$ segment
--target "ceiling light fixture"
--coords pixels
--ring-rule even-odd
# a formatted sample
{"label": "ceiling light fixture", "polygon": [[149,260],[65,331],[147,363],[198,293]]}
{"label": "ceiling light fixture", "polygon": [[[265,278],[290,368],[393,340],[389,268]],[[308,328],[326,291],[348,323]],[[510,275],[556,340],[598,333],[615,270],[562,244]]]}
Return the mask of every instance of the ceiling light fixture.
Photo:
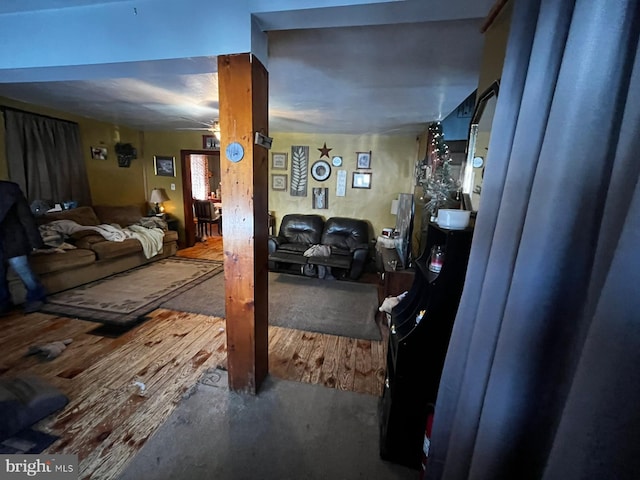
{"label": "ceiling light fixture", "polygon": [[211,127],[211,131],[218,141],[218,143],[221,139],[220,125],[218,120],[214,120]]}

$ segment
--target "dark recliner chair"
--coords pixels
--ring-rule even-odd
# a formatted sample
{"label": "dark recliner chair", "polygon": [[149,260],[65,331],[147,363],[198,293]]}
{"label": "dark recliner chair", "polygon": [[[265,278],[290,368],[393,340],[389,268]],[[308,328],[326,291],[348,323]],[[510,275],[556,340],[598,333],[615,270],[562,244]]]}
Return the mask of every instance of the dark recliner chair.
{"label": "dark recliner chair", "polygon": [[309,257],[309,263],[347,270],[349,278],[354,280],[360,277],[363,271],[369,255],[368,234],[368,224],[363,220],[341,217],[331,217],[325,223],[320,244],[331,246],[331,255],[327,257],[321,256],[315,256]]}
{"label": "dark recliner chair", "polygon": [[278,270],[278,263],[292,264],[307,265],[307,258],[302,254],[311,246],[320,243],[321,238],[324,225],[324,221],[322,217],[318,215],[291,214],[283,216],[278,236],[270,236],[268,241],[269,259],[269,270]]}
{"label": "dark recliner chair", "polygon": [[[338,217],[329,218],[325,223],[319,215],[288,214],[283,218],[278,236],[269,237],[269,269],[278,270],[281,265],[300,265],[301,272],[305,274],[304,265],[321,265],[338,269],[344,270],[349,278],[355,280],[362,274],[369,255],[369,227],[366,221],[357,219]],[[304,253],[310,246],[319,244],[329,246],[331,251],[330,255],[305,257]]]}

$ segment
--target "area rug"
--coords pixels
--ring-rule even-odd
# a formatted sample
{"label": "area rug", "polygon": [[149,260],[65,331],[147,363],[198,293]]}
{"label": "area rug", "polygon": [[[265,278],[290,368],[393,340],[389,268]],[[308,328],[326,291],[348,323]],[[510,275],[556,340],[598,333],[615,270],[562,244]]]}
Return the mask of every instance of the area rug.
{"label": "area rug", "polygon": [[81,318],[108,324],[124,326],[138,322],[140,318],[171,298],[190,289],[195,285],[212,277],[223,271],[223,264],[217,261],[199,260],[176,257],[170,257],[63,292],[50,296],[42,311],[48,313]]}
{"label": "area rug", "polygon": [[[370,340],[381,340],[381,334],[375,320],[378,303],[377,287],[375,285],[345,281],[327,280],[270,272],[269,277],[269,325]],[[225,318],[224,275],[218,275],[203,282],[163,303],[160,307],[175,310]]]}

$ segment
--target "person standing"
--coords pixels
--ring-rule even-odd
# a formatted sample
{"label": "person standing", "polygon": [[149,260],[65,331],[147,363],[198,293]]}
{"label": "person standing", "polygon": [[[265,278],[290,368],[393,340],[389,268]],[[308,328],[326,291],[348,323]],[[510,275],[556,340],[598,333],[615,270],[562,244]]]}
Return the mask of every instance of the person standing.
{"label": "person standing", "polygon": [[46,300],[46,291],[29,265],[28,254],[35,250],[43,247],[43,242],[34,218],[25,197],[20,188],[16,183],[0,180],[0,314],[4,314],[10,311],[13,307],[7,279],[7,265],[11,266],[24,284],[27,290],[26,302],[24,309],[25,313],[32,313],[39,310]]}

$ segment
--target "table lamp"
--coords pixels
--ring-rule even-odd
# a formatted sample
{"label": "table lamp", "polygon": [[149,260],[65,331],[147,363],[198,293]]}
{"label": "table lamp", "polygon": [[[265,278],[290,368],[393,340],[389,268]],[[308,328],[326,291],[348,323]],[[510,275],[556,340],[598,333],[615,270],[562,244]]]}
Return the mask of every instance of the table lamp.
{"label": "table lamp", "polygon": [[154,188],[151,193],[150,199],[150,203],[155,203],[155,213],[158,214],[162,213],[164,210],[162,203],[170,200],[164,188]]}

